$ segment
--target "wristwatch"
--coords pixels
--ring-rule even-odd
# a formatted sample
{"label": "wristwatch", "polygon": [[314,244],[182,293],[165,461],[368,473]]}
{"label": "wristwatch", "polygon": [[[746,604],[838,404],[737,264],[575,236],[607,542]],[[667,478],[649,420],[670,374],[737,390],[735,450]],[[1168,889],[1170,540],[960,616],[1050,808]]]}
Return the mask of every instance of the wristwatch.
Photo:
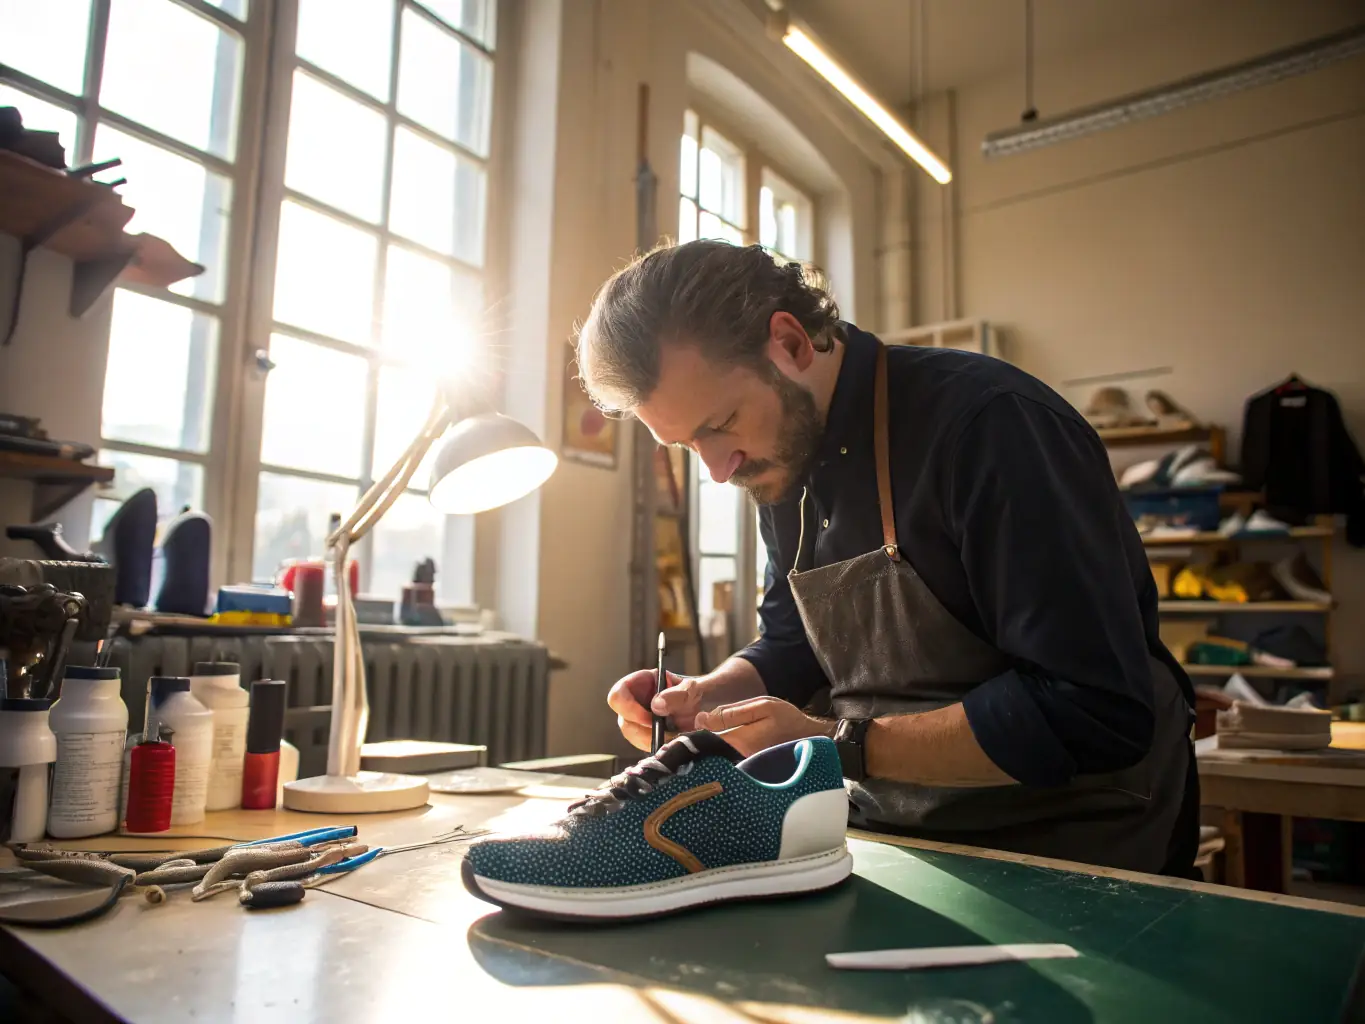
{"label": "wristwatch", "polygon": [[865,738],[872,719],[841,719],[837,725],[833,737],[841,763],[842,773],[845,779],[857,782],[863,781],[866,777]]}

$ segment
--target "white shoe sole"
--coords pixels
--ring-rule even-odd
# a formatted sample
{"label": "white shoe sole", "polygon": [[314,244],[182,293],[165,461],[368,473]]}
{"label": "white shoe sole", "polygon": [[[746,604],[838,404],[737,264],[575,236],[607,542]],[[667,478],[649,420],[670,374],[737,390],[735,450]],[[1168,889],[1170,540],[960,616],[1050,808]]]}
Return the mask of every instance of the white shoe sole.
{"label": "white shoe sole", "polygon": [[815,891],[834,886],[847,878],[852,870],[852,858],[845,845],[823,853],[780,861],[767,861],[708,870],[657,883],[623,887],[589,889],[532,885],[502,882],[476,875],[467,859],[464,863],[464,882],[474,895],[498,905],[560,918],[618,920],[662,915],[700,905],[735,900],[770,898]]}

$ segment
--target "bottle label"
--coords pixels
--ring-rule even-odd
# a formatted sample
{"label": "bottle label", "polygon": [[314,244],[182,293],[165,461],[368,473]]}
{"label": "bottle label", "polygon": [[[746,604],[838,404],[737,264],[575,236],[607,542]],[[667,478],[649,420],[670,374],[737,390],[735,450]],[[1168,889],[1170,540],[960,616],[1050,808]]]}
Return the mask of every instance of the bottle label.
{"label": "bottle label", "polygon": [[206,808],[210,763],[210,752],[207,745],[176,745],[176,760],[171,819],[171,824],[192,824],[203,820]]}
{"label": "bottle label", "polygon": [[239,806],[241,798],[243,766],[246,742],[246,721],[222,722],[215,720],[208,790],[208,809],[215,810]]}
{"label": "bottle label", "polygon": [[57,757],[53,772],[50,821],[61,830],[84,826],[100,826],[101,830],[113,829],[117,821],[125,737],[122,731],[95,733],[64,733],[57,737]]}

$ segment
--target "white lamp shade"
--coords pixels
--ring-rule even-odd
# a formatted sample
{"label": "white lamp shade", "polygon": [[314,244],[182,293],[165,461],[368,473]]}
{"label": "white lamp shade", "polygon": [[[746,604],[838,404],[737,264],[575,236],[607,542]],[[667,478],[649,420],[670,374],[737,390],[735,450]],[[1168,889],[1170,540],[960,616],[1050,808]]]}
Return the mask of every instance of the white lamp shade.
{"label": "white lamp shade", "polygon": [[446,514],[471,514],[502,506],[529,494],[544,483],[555,470],[558,460],[555,453],[546,448],[531,430],[517,421],[496,413],[486,413],[467,418],[454,425],[445,435],[433,465],[430,502]]}

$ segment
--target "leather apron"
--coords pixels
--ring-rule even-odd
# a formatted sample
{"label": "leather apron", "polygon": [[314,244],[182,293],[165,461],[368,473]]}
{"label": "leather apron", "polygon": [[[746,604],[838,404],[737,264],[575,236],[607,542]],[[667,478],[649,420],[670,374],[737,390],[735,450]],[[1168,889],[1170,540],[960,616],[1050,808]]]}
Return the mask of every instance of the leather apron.
{"label": "leather apron", "polygon": [[[811,646],[830,683],[830,710],[835,717],[856,719],[923,712],[960,702],[970,689],[1014,667],[1010,659],[959,622],[938,600],[904,556],[897,543],[891,489],[888,425],[887,352],[881,345],[877,356],[874,402],[874,445],[883,545],[874,551],[832,564],[800,570],[806,520],[805,494],[801,503],[801,537],[789,582]],[[1153,685],[1154,737],[1147,756],[1130,769],[1101,775],[1081,775],[1062,786],[934,787],[877,779],[850,784],[851,824],[858,827],[1150,872],[1163,868],[1185,792],[1192,716],[1187,701],[1167,666],[1149,655]]]}

